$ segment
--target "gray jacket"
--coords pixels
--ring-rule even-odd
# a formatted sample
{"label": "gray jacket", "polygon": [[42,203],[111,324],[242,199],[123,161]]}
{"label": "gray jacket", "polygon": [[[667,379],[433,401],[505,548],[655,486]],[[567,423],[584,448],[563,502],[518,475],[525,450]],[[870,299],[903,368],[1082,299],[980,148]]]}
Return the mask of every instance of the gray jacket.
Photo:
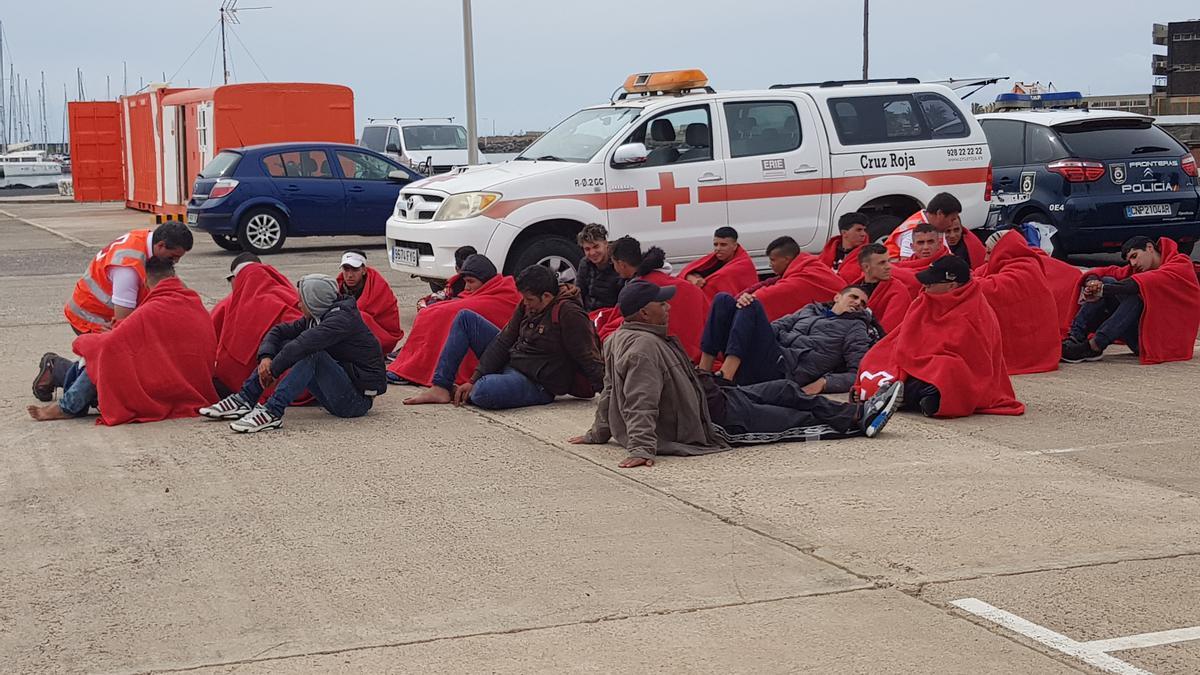
{"label": "gray jacket", "polygon": [[772,322],[772,329],[784,355],[785,364],[792,378],[804,386],[824,376],[826,380],[825,393],[839,393],[849,391],[856,377],[860,361],[877,338],[873,317],[869,311],[848,312],[834,316],[828,311],[832,304],[814,302],[789,315]]}
{"label": "gray jacket", "polygon": [[705,397],[693,364],[684,352],[677,338],[667,335],[666,328],[627,320],[603,345],[604,365],[604,387],[598,399],[594,424],[584,437],[587,443],[605,443],[613,438],[626,449],[631,457],[652,458],[656,455],[699,455],[728,450],[729,446],[715,433]]}

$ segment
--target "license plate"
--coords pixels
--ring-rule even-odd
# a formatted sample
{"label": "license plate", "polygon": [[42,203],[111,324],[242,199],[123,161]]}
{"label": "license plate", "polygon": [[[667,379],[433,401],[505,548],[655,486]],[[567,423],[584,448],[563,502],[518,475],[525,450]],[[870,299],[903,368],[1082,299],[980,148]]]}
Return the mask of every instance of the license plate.
{"label": "license plate", "polygon": [[392,248],[392,261],[394,264],[411,267],[419,267],[419,253],[418,249],[399,247]]}
{"label": "license plate", "polygon": [[1156,216],[1172,216],[1172,206],[1169,204],[1143,204],[1141,205],[1132,205],[1126,207],[1126,213],[1127,217],[1132,218]]}
{"label": "license plate", "polygon": [[198,214],[194,213],[188,213],[187,218],[187,224],[193,224],[197,223],[198,218]]}

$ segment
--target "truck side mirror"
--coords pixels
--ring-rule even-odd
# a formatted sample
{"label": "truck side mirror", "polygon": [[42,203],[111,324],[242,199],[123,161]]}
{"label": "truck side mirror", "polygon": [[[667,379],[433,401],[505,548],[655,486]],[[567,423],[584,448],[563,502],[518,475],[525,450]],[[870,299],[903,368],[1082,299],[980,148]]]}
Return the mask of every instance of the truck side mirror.
{"label": "truck side mirror", "polygon": [[385,148],[385,152],[389,153],[393,153],[400,154],[400,149],[397,143],[388,143]]}
{"label": "truck side mirror", "polygon": [[618,147],[613,155],[613,164],[618,165],[633,165],[643,163],[647,161],[649,152],[643,143],[628,143]]}

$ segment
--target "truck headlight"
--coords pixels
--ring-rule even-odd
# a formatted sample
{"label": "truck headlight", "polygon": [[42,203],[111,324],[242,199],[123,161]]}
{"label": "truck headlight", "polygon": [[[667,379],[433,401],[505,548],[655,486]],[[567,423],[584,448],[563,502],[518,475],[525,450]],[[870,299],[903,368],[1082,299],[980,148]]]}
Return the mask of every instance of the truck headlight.
{"label": "truck headlight", "polygon": [[470,218],[480,215],[501,198],[500,194],[488,192],[471,192],[452,195],[444,201],[433,218],[434,221],[446,221]]}

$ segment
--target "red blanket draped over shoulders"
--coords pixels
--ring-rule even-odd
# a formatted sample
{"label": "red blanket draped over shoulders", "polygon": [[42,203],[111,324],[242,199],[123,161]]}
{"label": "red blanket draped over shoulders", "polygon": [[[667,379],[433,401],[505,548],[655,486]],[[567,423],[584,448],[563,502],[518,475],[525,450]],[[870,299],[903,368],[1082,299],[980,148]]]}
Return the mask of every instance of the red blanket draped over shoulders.
{"label": "red blanket draped over shoulders", "polygon": [[[425,386],[430,386],[436,364],[455,317],[460,310],[470,310],[476,312],[498,327],[504,328],[521,299],[512,277],[497,275],[474,292],[466,291],[452,299],[442,301],[426,307],[416,314],[407,339],[389,370],[404,379]],[[477,365],[477,358],[469,351],[460,368],[456,382],[460,384],[468,380]]]}
{"label": "red blanket draped over shoulders", "polygon": [[[403,337],[404,332],[400,324],[400,314],[397,299],[386,279],[375,268],[367,267],[363,292],[356,302],[357,306],[364,321],[378,340],[385,354],[391,352]],[[343,275],[339,273],[337,280],[340,289],[343,283]]]}
{"label": "red blanket draped over shoulders", "polygon": [[1140,363],[1148,364],[1191,360],[1200,324],[1200,284],[1197,280],[1196,269],[1190,257],[1179,252],[1177,244],[1164,236],[1157,241],[1163,264],[1155,270],[1135,273],[1131,266],[1109,266],[1090,270],[1089,274],[1112,277],[1119,280],[1131,277],[1138,283],[1144,303],[1139,332]]}
{"label": "red blanket draped over shoulders", "polygon": [[973,230],[963,230],[963,240],[966,244],[970,260],[968,261],[972,269],[978,268],[985,264],[987,257],[987,248]]}
{"label": "red blanket draped over shoulders", "polygon": [[1057,371],[1061,353],[1061,335],[1057,304],[1043,272],[1042,263],[1019,232],[1011,231],[998,241],[977,281],[996,315],[1001,332],[1005,362],[1010,374],[1021,374]]}
{"label": "red blanket draped over shoulders", "polygon": [[1078,303],[1083,272],[1075,266],[1051,256],[1040,248],[1032,248],[1040,263],[1047,283],[1055,299],[1061,338],[1065,339],[1069,332],[1071,324],[1078,310]]}
{"label": "red blanket draped over shoulders", "polygon": [[894,276],[891,280],[879,282],[869,299],[868,307],[887,334],[897,329],[906,316],[913,301],[913,293],[905,284]]}
{"label": "red blanket draped over shoulders", "polygon": [[146,296],[133,313],[109,332],[80,335],[74,342],[73,351],[86,360],[86,371],[97,388],[100,413],[98,424],[115,425],[131,422],[150,422],[173,418],[196,416],[199,408],[216,400],[213,378],[217,342],[211,317],[197,294],[173,276],[159,282]]}
{"label": "red blanket draped over shoulders", "polygon": [[[721,292],[737,295],[758,282],[758,274],[752,259],[743,247],[739,246],[733,257],[719,269],[705,277],[705,284],[701,289],[709,301]],[[686,266],[678,278],[685,280],[690,273],[698,273],[716,264],[715,254],[711,253]]]}
{"label": "red blanket draped over shoulders", "polygon": [[875,345],[862,360],[856,386],[857,394],[864,399],[871,395],[885,382],[915,377],[937,387],[942,397],[937,417],[960,417],[974,414],[1021,415],[1025,407],[1016,399],[1004,360],[999,324],[978,283],[973,280],[952,292],[935,295],[924,293],[915,300],[900,327]]}
{"label": "red blanket draped over shoulders", "polygon": [[237,391],[257,365],[258,348],[267,332],[277,324],[294,321],[301,317],[297,292],[292,283],[272,266],[254,262],[242,269],[234,279],[231,293],[213,309],[213,321],[217,339],[216,376],[230,390]]}
{"label": "red blanket draped over shoulders", "polygon": [[858,258],[861,252],[863,247],[861,246],[854,249],[847,254],[841,265],[837,270],[838,275],[848,284],[855,283],[863,279],[863,272]]}
{"label": "red blanket draped over shoulders", "polygon": [[830,302],[838,292],[848,284],[815,256],[802,251],[790,264],[778,281],[772,285],[761,288],[754,293],[755,298],[762,303],[768,319],[772,321],[792,313],[813,302]]}
{"label": "red blanket draped over shoulders", "polygon": [[[701,355],[700,342],[710,303],[701,289],[680,278],[673,277],[661,271],[654,271],[639,278],[661,286],[675,286],[676,294],[669,303],[670,309],[668,324],[668,333],[677,337],[688,355],[693,361],[698,363]],[[623,324],[623,318],[617,308],[606,308],[594,312],[590,315],[597,328],[598,335],[603,342]]]}

